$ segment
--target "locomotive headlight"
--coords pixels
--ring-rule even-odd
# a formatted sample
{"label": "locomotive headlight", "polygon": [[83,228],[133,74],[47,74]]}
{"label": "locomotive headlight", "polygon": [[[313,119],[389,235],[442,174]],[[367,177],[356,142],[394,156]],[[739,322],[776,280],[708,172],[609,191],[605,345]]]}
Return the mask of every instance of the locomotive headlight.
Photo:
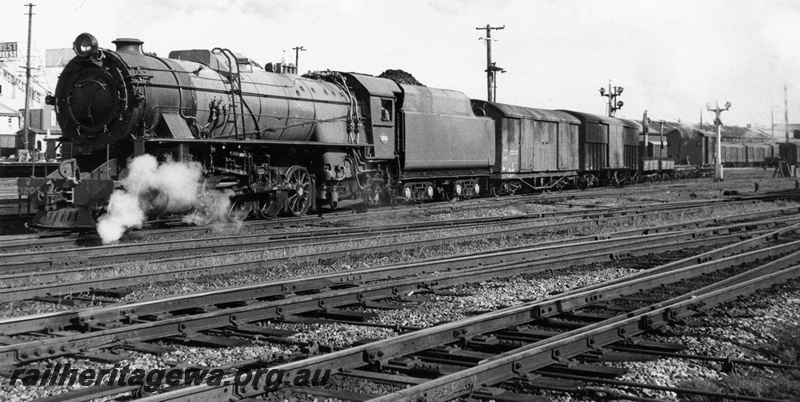
{"label": "locomotive headlight", "polygon": [[88,33],[81,33],[75,40],[73,44],[73,49],[78,57],[84,58],[88,57],[94,53],[98,48],[98,43],[96,38],[92,35]]}

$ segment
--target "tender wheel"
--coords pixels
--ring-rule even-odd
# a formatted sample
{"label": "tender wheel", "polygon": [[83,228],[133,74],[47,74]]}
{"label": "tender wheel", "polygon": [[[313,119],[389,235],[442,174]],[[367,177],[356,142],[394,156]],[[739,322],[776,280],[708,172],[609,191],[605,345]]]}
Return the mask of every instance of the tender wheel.
{"label": "tender wheel", "polygon": [[296,165],[291,167],[287,170],[286,175],[290,189],[288,193],[288,203],[287,208],[289,212],[296,216],[303,216],[308,212],[311,200],[312,182],[310,176],[305,168]]}

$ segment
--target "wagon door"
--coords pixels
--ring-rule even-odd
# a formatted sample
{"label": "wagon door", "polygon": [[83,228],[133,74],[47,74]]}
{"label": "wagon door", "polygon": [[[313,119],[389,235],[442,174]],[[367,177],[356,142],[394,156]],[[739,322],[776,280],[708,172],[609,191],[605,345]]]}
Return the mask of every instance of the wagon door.
{"label": "wagon door", "polygon": [[533,121],[534,154],[533,167],[533,171],[552,171],[557,170],[557,139],[558,123],[546,121]]}
{"label": "wagon door", "polygon": [[579,135],[578,130],[579,126],[574,124],[563,123],[559,125],[560,131],[558,137],[558,166],[559,170],[578,170],[578,141]]}
{"label": "wagon door", "polygon": [[608,147],[608,167],[614,169],[620,168],[624,167],[623,150],[624,147],[623,142],[623,126],[616,124],[609,124]]}
{"label": "wagon door", "polygon": [[500,135],[500,144],[502,144],[502,172],[507,173],[517,172],[519,168],[520,154],[519,147],[522,142],[521,135],[521,124],[519,119],[513,118],[504,118],[501,125],[502,131]]}
{"label": "wagon door", "polygon": [[583,157],[584,155],[584,165],[582,170],[587,171],[598,171],[608,166],[608,125],[588,122],[585,125],[585,135]]}
{"label": "wagon door", "polygon": [[521,119],[520,152],[520,172],[530,172],[535,170],[535,149],[537,145],[536,143],[534,121],[527,119]]}

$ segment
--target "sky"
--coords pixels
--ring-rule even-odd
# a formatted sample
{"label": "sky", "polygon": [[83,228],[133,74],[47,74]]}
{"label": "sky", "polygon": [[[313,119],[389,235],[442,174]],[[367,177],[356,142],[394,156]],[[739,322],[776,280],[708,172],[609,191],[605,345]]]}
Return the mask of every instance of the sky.
{"label": "sky", "polygon": [[386,69],[403,69],[427,86],[461,91],[471,98],[486,99],[486,60],[485,31],[475,29],[488,25],[506,28],[492,31],[492,59],[508,72],[498,75],[497,102],[546,109],[569,109],[604,115],[606,98],[600,96],[599,87],[620,86],[625,88],[620,98],[625,104],[616,116],[640,120],[645,109],[651,118],[690,123],[713,121],[713,114],[704,110],[707,103],[733,104],[720,118],[727,126],[751,124],[770,127],[772,112],[776,123],[784,123],[784,84],[788,87],[789,123],[800,123],[800,0],[441,0],[341,0],[323,1],[301,0],[171,0],[29,0],[16,2],[5,0],[0,28],[0,42],[18,41],[21,53],[27,44],[27,2],[34,2],[32,53],[44,56],[45,49],[71,47],[75,37],[85,31],[97,37],[101,47],[114,49],[111,41],[122,36],[144,40],[144,50],[166,57],[170,50],[223,47],[248,56],[261,64],[280,61],[294,62],[296,45],[309,49],[300,53],[300,72],[329,69],[378,75]]}

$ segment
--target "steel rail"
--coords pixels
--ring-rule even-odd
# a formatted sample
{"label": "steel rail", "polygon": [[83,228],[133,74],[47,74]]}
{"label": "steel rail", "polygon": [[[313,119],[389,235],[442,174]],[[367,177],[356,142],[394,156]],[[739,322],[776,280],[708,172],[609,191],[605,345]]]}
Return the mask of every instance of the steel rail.
{"label": "steel rail", "polygon": [[[523,352],[499,358],[468,369],[390,394],[376,400],[397,401],[443,400],[468,395],[483,384],[492,384],[620,340],[624,340],[655,326],[690,315],[693,309],[705,308],[740,293],[726,294],[727,288],[707,295],[708,287],[679,298],[631,313],[530,345]],[[642,278],[584,292],[576,291],[569,295],[569,304],[561,296],[506,309],[432,327],[380,341],[290,363],[273,366],[270,369],[294,372],[300,369],[330,369],[336,372],[368,365],[379,367],[395,357],[409,354],[440,345],[448,344],[537,319],[554,315],[572,308],[589,305],[640,289],[671,283],[715,270],[706,263],[681,269],[679,273],[664,272],[658,278]],[[231,376],[223,381],[224,386],[196,386],[183,388],[148,397],[143,401],[190,400],[217,400],[254,397],[268,391],[264,382],[239,386]],[[766,265],[772,270],[785,269],[767,278],[758,278],[745,283],[746,289],[754,289],[768,283],[777,283],[800,274],[800,267],[786,268],[795,265],[800,252]]]}
{"label": "steel rail", "polygon": [[[517,221],[566,217],[576,218],[596,216],[612,217],[617,216],[639,215],[690,208],[703,208],[716,203],[703,202],[698,205],[688,206],[682,203],[673,205],[669,204],[641,207],[621,207],[572,211],[557,211],[493,217],[483,217],[435,221],[423,221],[363,227],[341,227],[271,234],[258,233],[252,234],[239,234],[197,239],[183,239],[150,243],[131,243],[108,245],[98,245],[98,239],[54,239],[48,242],[42,242],[32,245],[30,241],[24,240],[12,241],[0,246],[0,252],[5,253],[1,267],[11,266],[15,263],[26,263],[28,267],[44,267],[83,264],[90,258],[103,262],[117,262],[114,256],[120,252],[125,252],[125,258],[136,259],[145,257],[149,254],[159,255],[159,251],[176,252],[183,248],[196,248],[198,243],[208,243],[223,251],[226,245],[229,249],[240,249],[250,244],[273,240],[362,233],[374,233],[415,228],[422,229],[445,228],[466,226],[491,223],[503,223]],[[48,250],[43,248],[44,243],[51,247],[74,245],[76,240],[81,242],[86,247]],[[36,250],[13,252],[32,248]],[[755,201],[742,201],[748,204]]]}
{"label": "steel rail", "polygon": [[[39,296],[70,294],[93,291],[97,289],[114,289],[144,283],[149,283],[239,271],[251,268],[263,268],[289,262],[314,261],[323,258],[399,250],[436,244],[445,244],[463,241],[473,238],[480,238],[497,233],[484,233],[471,235],[443,237],[436,240],[426,240],[403,242],[380,246],[374,246],[316,253],[299,256],[284,257],[261,260],[240,261],[229,263],[196,266],[162,272],[123,276],[100,279],[83,279],[78,281],[68,282],[63,279],[72,274],[87,275],[91,276],[93,271],[107,268],[116,269],[116,266],[100,267],[93,269],[77,268],[55,272],[0,275],[0,282],[7,286],[18,286],[0,289],[0,301],[9,301],[30,299]],[[592,237],[590,239],[608,239],[637,233],[644,234],[660,233],[671,227],[686,228],[699,226],[703,223],[719,224],[722,219],[707,219],[703,220],[640,230],[632,230]],[[727,219],[745,219],[764,216],[774,213],[786,213],[782,209],[760,213],[739,215]],[[711,229],[712,233],[731,232],[757,223],[750,223]],[[572,243],[583,240],[579,238],[550,242],[542,246],[554,246]],[[523,229],[501,230],[499,234],[520,233],[535,229]],[[185,260],[182,258],[176,257],[158,261],[162,263]],[[521,246],[516,249],[527,250],[537,246]],[[48,280],[57,282],[42,285],[36,284]],[[770,226],[772,222],[761,222],[757,224]],[[486,252],[471,255],[479,258]],[[559,228],[565,228],[570,224],[559,224]],[[781,223],[791,222],[795,218],[791,218]],[[511,252],[515,249],[508,249],[504,252]],[[440,256],[439,260],[449,258]],[[219,258],[224,255],[212,255]],[[437,259],[423,261],[431,262]]]}
{"label": "steel rail", "polygon": [[[313,261],[324,257],[341,256],[353,253],[365,253],[385,252],[438,244],[451,244],[476,239],[482,239],[488,236],[505,236],[547,229],[556,225],[560,230],[570,227],[586,225],[581,221],[534,227],[507,228],[468,235],[443,236],[432,240],[398,242],[377,246],[353,248],[320,254],[315,253],[281,259],[266,260],[250,261],[238,261],[233,264],[214,264],[218,273],[228,272],[231,265],[244,269],[255,267],[264,267],[290,261]],[[24,286],[27,290],[26,296],[16,294],[14,290],[0,290],[0,301],[20,300],[33,294],[43,295],[48,294],[87,292],[92,290],[94,284],[102,285],[97,280],[91,283],[83,281],[71,285],[63,279],[75,275],[83,276],[109,269],[118,269],[118,265],[100,265],[102,266],[83,267],[31,272],[21,272],[0,275],[0,284],[7,289]],[[641,233],[645,234],[663,232],[677,228],[686,229],[692,227],[698,228],[704,225],[718,225],[727,221],[748,220],[792,212],[793,208],[738,215],[720,219],[706,219],[671,225],[663,225],[652,229],[627,231],[627,233]],[[195,254],[191,256],[197,260],[204,258],[221,258],[240,254],[237,252],[221,253]],[[149,261],[150,264],[164,264],[187,261],[185,257],[168,257]],[[316,243],[315,247],[333,246],[344,243],[349,243],[357,239],[343,239]],[[137,283],[134,276],[128,281],[120,277],[111,287],[119,287]],[[268,252],[272,247],[249,249],[249,253]],[[42,284],[55,281],[60,282],[58,288]],[[551,245],[575,241],[571,239],[547,243]],[[375,239],[394,236],[388,235],[376,235],[368,238]],[[184,273],[183,278],[203,275],[199,274]],[[727,230],[737,230],[737,226],[747,224],[731,225]],[[619,237],[625,231],[603,237]],[[203,273],[210,274],[215,268],[204,266],[210,270]],[[786,220],[780,223],[785,224],[799,217]],[[756,222],[762,226],[765,222]],[[317,237],[318,241],[326,237]],[[147,278],[149,282],[154,278]]]}
{"label": "steel rail", "polygon": [[[490,203],[494,206],[514,203],[520,201],[520,197],[505,197],[501,199],[475,199],[455,204],[438,205],[424,204],[416,205],[411,208],[391,207],[356,213],[352,211],[333,211],[313,216],[277,218],[273,220],[263,221],[246,221],[239,223],[222,223],[210,228],[206,226],[200,227],[183,227],[147,230],[147,236],[181,236],[205,234],[215,232],[216,228],[237,230],[243,227],[252,230],[278,229],[288,227],[294,227],[304,223],[318,223],[321,227],[340,221],[344,221],[388,214],[430,212],[439,210],[450,211],[480,207],[480,204]],[[51,248],[91,244],[99,245],[101,241],[100,235],[94,234],[68,238],[49,233],[45,235],[22,235],[0,236],[0,240],[6,239],[0,245],[0,253],[10,252],[31,247],[31,242],[36,242],[38,246]],[[150,225],[180,223],[178,219],[146,222],[145,226]],[[704,200],[708,202],[724,202],[724,200]],[[587,210],[597,207],[587,206]]]}
{"label": "steel rail", "polygon": [[[77,320],[72,316],[70,322],[96,331],[52,338],[36,341],[0,346],[0,361],[24,363],[93,349],[113,347],[129,341],[151,340],[171,336],[188,336],[199,331],[238,325],[244,323],[271,319],[323,309],[362,303],[366,301],[388,298],[413,291],[450,287],[460,284],[539,270],[573,266],[578,261],[591,262],[609,256],[607,251],[570,258],[558,257],[529,262],[513,263],[495,267],[477,266],[461,271],[437,273],[424,278],[414,277],[315,294],[257,303],[194,315],[182,316],[146,323],[145,303],[102,309],[89,309],[79,312]],[[706,264],[734,264],[749,258],[763,258],[772,253],[785,252],[800,245],[795,242],[788,245],[772,247]],[[19,333],[30,320],[51,321],[58,316],[67,317],[71,314],[54,313],[37,316],[14,318],[3,320],[4,332]],[[164,300],[162,306],[157,307],[159,303],[151,303],[149,308],[158,308],[164,312]],[[641,251],[647,253],[651,246]],[[768,236],[776,236],[774,231]],[[129,326],[122,323],[134,323]],[[694,244],[699,240],[691,240]]]}
{"label": "steel rail", "polygon": [[[774,261],[758,269],[762,272],[754,273],[750,273],[738,276],[740,282],[742,278],[746,279],[756,277],[765,271],[775,271],[792,265],[800,255],[800,252],[796,252],[777,261]],[[367,353],[366,351],[362,357],[364,361],[362,365],[366,363],[368,359],[372,359],[371,363],[380,365],[380,361],[385,361],[391,358],[393,352],[387,352],[388,357],[383,358],[384,356],[381,349],[377,353]],[[232,364],[226,365],[227,369],[232,369],[248,367],[254,365],[262,364],[267,361],[262,357],[250,359],[240,364]],[[87,400],[98,396],[94,393],[90,392],[87,395],[75,393],[74,397],[73,394],[59,395],[56,399],[60,401],[64,398],[68,400]],[[722,267],[712,267],[707,264],[701,270],[701,272],[692,271],[693,267],[683,269],[684,272],[688,272],[691,276],[695,276],[720,269]],[[242,394],[247,392],[247,387],[233,387],[237,388],[234,395],[228,395],[229,398],[236,397],[245,397],[249,395]],[[661,274],[661,283],[657,283],[655,286],[662,285],[667,282],[674,281],[675,278],[666,273],[667,275]],[[211,398],[216,400],[219,395],[206,395],[199,396],[203,400],[208,400],[205,398]],[[113,388],[111,389],[105,389],[99,391],[105,395],[112,395]],[[526,316],[522,316],[522,319],[529,321],[537,318],[532,314],[530,317]],[[131,387],[118,388],[118,392],[129,392]],[[454,332],[453,337],[466,334],[462,331]],[[625,293],[625,290],[618,290],[617,295],[621,295]],[[582,292],[579,290],[571,293],[580,293],[585,296],[586,292]],[[272,369],[284,369],[282,365],[277,367],[272,367]],[[796,250],[800,242],[794,242],[795,248]],[[258,394],[258,387],[254,387],[253,391]],[[401,349],[398,354],[407,354],[408,350],[404,353]],[[186,395],[182,395],[177,399],[185,399]],[[586,344],[591,346],[595,342],[587,342]],[[193,400],[195,399],[189,396],[188,400]],[[614,296],[613,294],[609,293],[610,298]],[[462,337],[461,339],[468,338],[470,336]],[[169,394],[170,397],[175,396],[174,394]],[[653,284],[645,284],[646,287]],[[224,392],[227,393],[227,386]],[[647,321],[649,326],[651,321]],[[473,331],[470,331],[470,335],[472,335]],[[234,382],[226,379],[225,381],[231,381],[230,383]],[[591,304],[588,300],[586,303]],[[492,358],[488,361],[491,363]],[[667,281],[663,281],[665,277]],[[224,384],[228,384],[227,382],[223,382]],[[647,308],[642,310],[647,311]],[[413,342],[412,345],[416,346]],[[592,350],[596,349],[595,346]],[[620,318],[615,318],[614,320]]]}
{"label": "steel rail", "polygon": [[[708,233],[687,232],[674,234],[667,238],[662,235],[648,235],[540,246],[480,253],[471,255],[384,266],[298,278],[287,279],[230,288],[129,303],[118,303],[105,306],[27,316],[0,319],[0,334],[7,335],[38,331],[49,332],[80,322],[89,324],[106,320],[112,320],[129,315],[141,316],[217,304],[222,304],[249,300],[282,297],[293,293],[314,292],[345,285],[361,284],[380,280],[395,279],[441,272],[451,272],[461,273],[463,269],[476,268],[508,267],[514,264],[531,264],[531,261],[558,260],[566,264],[573,264],[581,260],[591,261],[595,258],[611,260],[621,253],[628,253],[637,248],[642,252],[650,252],[654,248],[649,244],[654,240],[660,240],[661,247],[674,248],[674,243],[697,242],[701,238],[717,242],[716,238],[711,238]],[[564,257],[564,249],[580,255]],[[606,249],[619,247],[618,254],[610,253]],[[673,243],[664,242],[672,237]]]}
{"label": "steel rail", "polygon": [[[786,399],[765,398],[739,394],[706,391],[698,389],[664,386],[649,384],[644,384],[627,381],[622,381],[575,375],[565,374],[541,373],[542,376],[547,377],[567,379],[586,382],[589,383],[593,382],[601,384],[605,384],[622,386],[636,388],[642,388],[673,392],[686,395],[700,395],[715,398],[735,400],[740,401],[763,402],[786,402]],[[640,400],[640,398],[622,394],[615,395],[620,399],[625,399]],[[605,389],[595,389],[601,393]],[[654,399],[654,401],[662,401],[659,399]]]}
{"label": "steel rail", "polygon": [[[9,269],[15,266],[25,266],[27,269],[21,272],[0,275],[0,282],[7,286],[14,286],[14,283],[21,279],[26,283],[30,283],[33,280],[46,281],[51,279],[56,275],[52,273],[48,274],[38,271],[32,273],[27,271],[35,264],[26,258],[22,258],[24,262],[11,262],[6,264],[5,268]],[[708,223],[717,224],[726,221],[732,221],[750,219],[754,219],[781,214],[791,214],[789,213],[800,211],[800,208],[785,208],[731,216],[726,218],[714,218],[695,221],[689,221],[684,227],[699,227],[703,223]],[[575,221],[537,227],[509,228],[496,231],[484,232],[485,235],[510,234],[524,232],[527,230],[543,230],[553,226],[557,226],[561,228],[580,226],[585,225],[586,221]],[[62,274],[57,277],[64,277],[64,274],[83,273],[87,272],[86,269],[93,269],[116,268],[116,265],[69,268],[58,270]],[[237,251],[227,252],[215,252],[204,254],[197,254],[195,249],[191,249],[193,258],[219,257],[232,255],[242,253]],[[178,261],[186,261],[185,257],[174,257],[159,258],[149,261],[154,264]],[[73,265],[81,265],[86,261],[82,260],[68,260],[59,263],[66,266]],[[272,247],[265,247],[263,248],[252,248],[247,251],[251,252],[259,252],[268,250]],[[453,243],[451,242],[459,236],[450,236],[443,244]],[[474,235],[460,236],[465,239],[477,237],[482,237],[479,233]],[[266,239],[266,243],[280,243],[280,240],[274,240]],[[54,261],[45,261],[45,265],[53,265]],[[618,218],[606,218],[609,219],[620,219],[631,218],[626,216]],[[300,244],[307,240],[295,238]],[[338,243],[351,241],[348,239],[341,239]],[[382,251],[392,251],[384,245]],[[319,236],[315,239],[322,239],[327,238],[324,236]],[[360,249],[353,249],[352,252],[358,252]],[[662,227],[669,227],[673,225],[662,225]],[[332,244],[337,243],[337,240],[329,243]],[[286,237],[277,236],[281,239]],[[508,225],[514,225],[513,222]],[[414,229],[408,229],[410,232]],[[600,224],[596,220],[595,223]],[[521,225],[525,223],[518,223]]]}
{"label": "steel rail", "polygon": [[[399,264],[286,280],[281,280],[202,293],[177,296],[145,302],[116,304],[100,308],[94,307],[68,312],[53,313],[21,318],[9,318],[0,320],[0,334],[11,334],[23,332],[42,331],[48,332],[77,321],[79,315],[86,317],[95,317],[123,315],[137,308],[140,314],[158,311],[144,308],[149,303],[159,303],[164,310],[185,309],[209,304],[215,301],[218,303],[249,299],[280,296],[289,292],[314,291],[339,284],[360,283],[387,278],[387,271],[391,277],[401,277],[407,275],[418,275],[426,272],[450,270],[479,266],[506,261],[524,261],[527,256],[513,257],[522,253],[528,253],[527,259],[559,254],[559,246],[569,245],[572,251],[590,250],[586,244],[581,245],[579,240],[600,241],[600,237],[592,237],[571,241],[554,242],[536,247],[522,247],[496,252],[487,252],[453,258],[441,258],[411,263]],[[699,262],[707,261],[736,253],[762,244],[768,236],[761,236],[756,238],[731,245],[693,257],[667,264],[657,269],[669,269]],[[692,234],[698,237],[731,232],[731,228],[717,228],[708,233],[702,232]],[[635,229],[605,236],[607,240],[638,233]],[[793,229],[787,228],[771,233],[776,235]],[[601,249],[614,243],[601,243],[597,246]],[[657,234],[661,231],[648,229],[650,233]],[[631,244],[626,239],[622,239],[622,244]]]}
{"label": "steel rail", "polygon": [[[800,276],[800,265],[784,265],[768,264],[675,298],[610,319],[531,344],[483,362],[477,366],[390,394],[372,399],[371,402],[401,401],[432,401],[447,400],[468,394],[484,384],[495,384],[579,355],[621,341],[629,340],[634,336],[667,324],[675,322],[722,303],[753,292],[759,289],[789,280]],[[794,255],[793,264],[797,262],[798,255]]]}

